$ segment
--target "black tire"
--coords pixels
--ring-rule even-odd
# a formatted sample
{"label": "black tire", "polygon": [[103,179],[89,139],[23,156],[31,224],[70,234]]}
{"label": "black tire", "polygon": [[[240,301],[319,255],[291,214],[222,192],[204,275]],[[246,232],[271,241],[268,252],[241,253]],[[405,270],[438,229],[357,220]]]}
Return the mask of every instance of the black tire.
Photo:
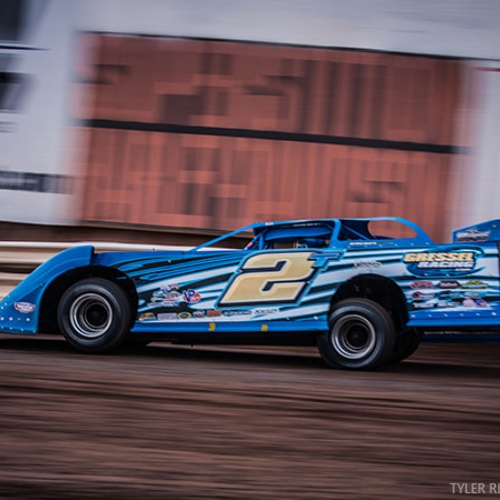
{"label": "black tire", "polygon": [[411,356],[415,352],[419,346],[423,335],[423,333],[415,329],[408,329],[402,333],[397,336],[396,341],[395,349],[392,355],[389,360],[388,364],[393,365],[397,364]]}
{"label": "black tire", "polygon": [[376,302],[361,298],[352,298],[340,301],[333,308],[329,317],[329,331],[320,334],[317,340],[320,353],[326,363],[335,368],[355,370],[368,370],[377,368],[387,363],[394,351],[396,337],[394,324],[389,313]]}
{"label": "black tire", "polygon": [[130,329],[132,309],[126,294],[116,283],[100,278],[93,278],[83,280],[73,285],[65,292],[58,305],[57,317],[59,326],[66,340],[75,348],[80,351],[97,353],[108,352],[115,349],[125,341]]}

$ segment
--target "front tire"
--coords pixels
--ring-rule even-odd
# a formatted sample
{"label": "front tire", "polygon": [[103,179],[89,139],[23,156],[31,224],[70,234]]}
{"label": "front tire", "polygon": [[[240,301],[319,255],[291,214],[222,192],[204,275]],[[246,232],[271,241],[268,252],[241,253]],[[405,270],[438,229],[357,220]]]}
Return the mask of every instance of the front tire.
{"label": "front tire", "polygon": [[323,333],[318,336],[318,346],[321,356],[331,367],[344,369],[359,370],[367,370],[374,369],[385,364],[394,352],[396,336],[394,324],[390,315],[384,308],[374,301],[362,298],[344,299],[334,306],[329,317],[329,331]]}
{"label": "front tire", "polygon": [[69,288],[62,297],[58,306],[57,317],[59,326],[67,342],[79,351],[99,353],[113,350],[123,343],[129,332],[132,309],[128,298],[123,289],[113,282],[99,278],[93,278],[80,281]]}
{"label": "front tire", "polygon": [[397,336],[394,352],[389,360],[388,364],[393,365],[397,364],[411,356],[417,349],[419,347],[423,334],[415,329],[409,329]]}

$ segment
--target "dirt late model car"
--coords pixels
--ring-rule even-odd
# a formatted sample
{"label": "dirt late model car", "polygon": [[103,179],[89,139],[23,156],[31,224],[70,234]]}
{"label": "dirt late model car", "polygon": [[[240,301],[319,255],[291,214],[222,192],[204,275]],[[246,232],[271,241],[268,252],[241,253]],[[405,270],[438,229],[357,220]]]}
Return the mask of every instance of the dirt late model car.
{"label": "dirt late model car", "polygon": [[[417,225],[400,218],[325,219],[252,224],[189,250],[129,252],[97,252],[92,245],[82,245],[62,251],[38,267],[0,303],[0,331],[8,333],[61,333],[74,348],[86,352],[104,352],[113,350],[126,341],[163,340],[180,344],[222,343],[239,344],[317,344],[322,357],[332,367],[348,369],[370,369],[403,360],[414,352],[422,338],[446,340],[500,340],[499,247],[500,221],[491,221],[454,231],[452,244],[437,244]],[[239,250],[219,247],[249,233],[248,244]]]}

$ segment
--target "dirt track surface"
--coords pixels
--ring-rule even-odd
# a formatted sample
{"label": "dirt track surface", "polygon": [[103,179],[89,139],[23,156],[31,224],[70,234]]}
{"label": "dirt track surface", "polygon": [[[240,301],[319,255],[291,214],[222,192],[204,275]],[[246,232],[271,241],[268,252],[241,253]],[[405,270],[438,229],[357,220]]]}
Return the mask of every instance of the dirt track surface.
{"label": "dirt track surface", "polygon": [[247,351],[240,349],[180,348],[159,344],[117,355],[91,356],[73,353],[60,338],[25,338],[0,336],[0,498],[5,499],[230,499],[430,499],[455,498],[450,482],[500,483],[500,346],[468,345],[423,345],[411,360],[381,372],[369,373],[334,371],[326,368],[313,349]]}

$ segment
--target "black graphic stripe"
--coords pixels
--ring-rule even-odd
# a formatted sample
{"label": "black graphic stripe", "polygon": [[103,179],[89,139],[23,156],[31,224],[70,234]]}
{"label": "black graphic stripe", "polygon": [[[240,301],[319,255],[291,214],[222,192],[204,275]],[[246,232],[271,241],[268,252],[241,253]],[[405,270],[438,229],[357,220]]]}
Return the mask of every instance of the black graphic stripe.
{"label": "black graphic stripe", "polygon": [[57,174],[52,174],[29,172],[20,172],[8,170],[0,170],[0,190],[23,191],[27,191],[45,193],[65,193],[69,194],[73,193],[74,185],[74,180],[70,177]]}
{"label": "black graphic stripe", "polygon": [[444,154],[455,154],[468,152],[466,148],[449,145],[443,145],[427,143],[421,143],[406,141],[397,141],[361,138],[357,137],[338,136],[278,131],[244,129],[216,127],[192,126],[169,123],[160,123],[95,119],[90,120],[76,120],[75,125],[85,127],[118,130],[187,134],[270,140],[330,144],[369,148]]}
{"label": "black graphic stripe", "polygon": [[17,44],[11,43],[13,44],[5,43],[0,43],[0,50],[4,50],[23,51],[38,51],[47,50],[47,49],[31,46]]}
{"label": "black graphic stripe", "polygon": [[[218,255],[212,258],[206,255],[197,255],[191,258],[177,260],[167,253],[162,256],[161,254],[153,259],[143,259],[120,262],[115,267],[125,273],[136,282],[141,284],[151,282],[163,281],[169,279],[175,280],[180,279],[184,279],[190,275],[201,274],[208,271],[221,269],[221,271],[229,266],[237,266],[242,256],[235,256],[232,258],[226,254],[225,256]],[[199,278],[203,281],[213,279],[211,278]]]}

